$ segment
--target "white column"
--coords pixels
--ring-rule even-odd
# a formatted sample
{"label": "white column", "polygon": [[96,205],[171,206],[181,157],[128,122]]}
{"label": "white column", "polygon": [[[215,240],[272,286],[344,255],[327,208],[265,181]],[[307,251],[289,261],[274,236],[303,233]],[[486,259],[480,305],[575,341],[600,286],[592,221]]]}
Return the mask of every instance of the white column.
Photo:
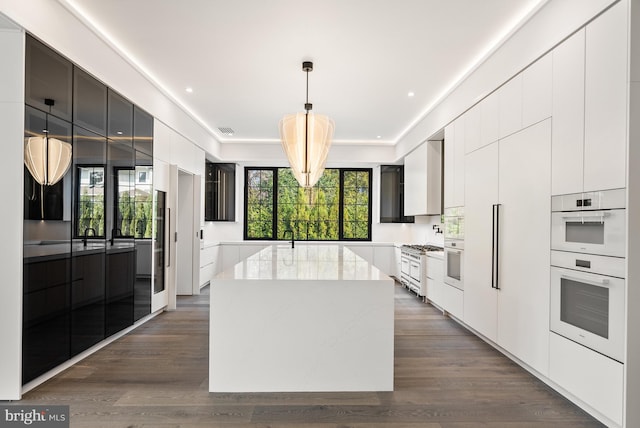
{"label": "white column", "polygon": [[0,140],[2,151],[0,158],[0,176],[2,180],[2,200],[5,205],[5,209],[0,210],[0,241],[4,249],[0,258],[0,270],[2,277],[0,284],[0,379],[0,400],[12,400],[21,398],[21,369],[22,309],[23,181],[24,86],[24,52],[25,36],[23,31],[0,14],[0,56],[2,63],[0,70]]}

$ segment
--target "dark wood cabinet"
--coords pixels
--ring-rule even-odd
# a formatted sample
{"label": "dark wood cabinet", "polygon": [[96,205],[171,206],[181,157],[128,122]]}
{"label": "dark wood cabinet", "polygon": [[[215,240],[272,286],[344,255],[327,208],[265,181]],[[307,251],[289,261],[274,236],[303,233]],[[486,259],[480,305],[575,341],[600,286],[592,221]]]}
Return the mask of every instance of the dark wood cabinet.
{"label": "dark wood cabinet", "polygon": [[380,188],[380,223],[414,223],[415,220],[413,216],[404,216],[404,165],[381,165]]}
{"label": "dark wood cabinet", "polygon": [[205,221],[235,221],[235,164],[207,162],[205,166]]}

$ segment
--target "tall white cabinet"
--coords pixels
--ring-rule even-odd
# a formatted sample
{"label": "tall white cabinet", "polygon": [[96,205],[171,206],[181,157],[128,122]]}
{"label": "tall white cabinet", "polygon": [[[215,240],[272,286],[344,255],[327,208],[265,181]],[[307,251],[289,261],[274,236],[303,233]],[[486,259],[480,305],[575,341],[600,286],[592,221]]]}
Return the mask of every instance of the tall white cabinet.
{"label": "tall white cabinet", "polygon": [[[550,204],[551,121],[547,119],[469,154],[466,159],[465,258],[464,321],[471,327],[541,373],[548,374],[549,328]],[[492,257],[498,248],[498,283],[492,282]],[[499,204],[499,218],[495,232],[493,226],[494,204]],[[494,232],[498,233],[498,241],[494,242]]]}
{"label": "tall white cabinet", "polygon": [[497,295],[492,286],[492,205],[498,203],[499,179],[499,143],[495,142],[471,153],[466,156],[465,173],[465,188],[466,192],[465,219],[464,280],[464,322],[484,336],[495,342],[497,338]]}

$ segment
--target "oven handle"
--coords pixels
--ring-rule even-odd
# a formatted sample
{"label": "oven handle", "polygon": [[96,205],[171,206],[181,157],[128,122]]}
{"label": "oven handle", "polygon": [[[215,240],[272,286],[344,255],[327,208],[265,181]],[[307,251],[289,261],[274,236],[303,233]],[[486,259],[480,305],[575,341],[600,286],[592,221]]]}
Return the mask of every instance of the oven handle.
{"label": "oven handle", "polygon": [[493,204],[492,209],[492,278],[491,287],[497,290],[501,289],[500,288],[499,283],[499,232],[500,210],[501,204]]}
{"label": "oven handle", "polygon": [[582,212],[571,214],[566,214],[562,216],[562,219],[567,220],[575,220],[579,219],[583,221],[586,219],[592,219],[599,220],[602,222],[605,217],[608,217],[612,214],[608,211],[600,211],[596,212],[591,212],[587,214]]}
{"label": "oven handle", "polygon": [[455,250],[447,249],[446,252],[450,253],[461,254],[462,252],[462,250]]}
{"label": "oven handle", "polygon": [[610,283],[609,279],[604,278],[600,280],[589,279],[581,278],[576,276],[572,276],[564,274],[560,274],[561,278],[590,284],[603,287],[609,287]]}

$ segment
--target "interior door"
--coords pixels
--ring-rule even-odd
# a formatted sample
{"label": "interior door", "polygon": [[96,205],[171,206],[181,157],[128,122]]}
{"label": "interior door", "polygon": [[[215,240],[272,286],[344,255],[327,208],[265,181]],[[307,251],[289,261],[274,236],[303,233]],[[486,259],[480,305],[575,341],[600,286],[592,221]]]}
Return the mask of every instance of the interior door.
{"label": "interior door", "polygon": [[544,375],[548,374],[549,328],[549,308],[551,200],[551,119],[531,126],[500,141],[499,160],[499,199],[501,204],[500,223],[500,279],[498,329],[498,344]]}
{"label": "interior door", "polygon": [[194,199],[193,174],[183,171],[179,171],[178,176],[178,192],[177,227],[178,237],[177,246],[177,276],[176,291],[177,295],[193,295],[193,276],[192,261],[194,253],[192,242],[192,231],[194,227]]}
{"label": "interior door", "polygon": [[495,341],[497,336],[497,291],[492,287],[492,222],[493,204],[498,203],[499,155],[499,146],[497,142],[466,155],[465,164],[465,221],[464,280],[464,321],[471,327],[489,339]]}

